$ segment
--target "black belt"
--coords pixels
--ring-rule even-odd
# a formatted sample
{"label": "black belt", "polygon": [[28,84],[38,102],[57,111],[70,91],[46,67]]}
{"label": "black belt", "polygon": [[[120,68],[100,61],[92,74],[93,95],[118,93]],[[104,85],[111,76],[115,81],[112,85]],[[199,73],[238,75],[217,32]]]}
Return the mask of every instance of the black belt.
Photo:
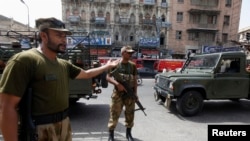
{"label": "black belt", "polygon": [[65,110],[64,111],[52,114],[37,116],[33,116],[33,118],[32,118],[35,124],[36,125],[47,124],[51,123],[55,123],[61,121],[67,117],[68,117],[68,112],[69,110],[67,109]]}

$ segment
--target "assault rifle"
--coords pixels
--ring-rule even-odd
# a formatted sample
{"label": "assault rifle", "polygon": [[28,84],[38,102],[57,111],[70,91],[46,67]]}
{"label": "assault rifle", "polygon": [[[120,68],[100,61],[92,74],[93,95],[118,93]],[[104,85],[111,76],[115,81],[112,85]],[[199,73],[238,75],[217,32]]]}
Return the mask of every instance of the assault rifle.
{"label": "assault rifle", "polygon": [[124,92],[123,97],[130,97],[134,99],[136,103],[139,108],[140,109],[135,109],[135,111],[140,110],[144,113],[145,116],[147,116],[147,115],[144,110],[145,110],[145,109],[137,98],[135,94],[134,95],[134,91],[129,85],[125,80],[124,82],[124,78],[123,80],[117,70],[118,68],[115,69],[115,70],[111,72],[111,75],[114,76],[114,77],[116,80],[117,81],[122,85],[123,85],[126,90],[126,92]]}
{"label": "assault rifle", "polygon": [[35,126],[35,125],[32,119],[31,109],[32,105],[31,106],[32,100],[32,89],[30,88],[29,87],[26,91],[19,104],[19,110],[18,108],[19,115],[18,132],[18,137],[19,141],[37,141],[38,139],[38,137],[36,133]]}

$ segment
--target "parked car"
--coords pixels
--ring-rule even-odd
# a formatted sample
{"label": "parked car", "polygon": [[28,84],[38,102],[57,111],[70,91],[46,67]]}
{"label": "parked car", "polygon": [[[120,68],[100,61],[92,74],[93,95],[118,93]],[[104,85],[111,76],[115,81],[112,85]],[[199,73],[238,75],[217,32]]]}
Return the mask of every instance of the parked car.
{"label": "parked car", "polygon": [[147,67],[144,67],[136,69],[138,70],[138,74],[142,77],[149,77],[154,78],[155,76],[158,72],[157,71]]}

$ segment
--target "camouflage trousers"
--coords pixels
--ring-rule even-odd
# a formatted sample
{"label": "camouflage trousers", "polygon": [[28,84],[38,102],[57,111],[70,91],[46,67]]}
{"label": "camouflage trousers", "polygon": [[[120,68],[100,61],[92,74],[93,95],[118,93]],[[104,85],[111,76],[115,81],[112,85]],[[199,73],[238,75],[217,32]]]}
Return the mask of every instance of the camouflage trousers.
{"label": "camouflage trousers", "polygon": [[109,130],[114,130],[118,122],[119,118],[124,106],[125,106],[125,112],[124,110],[125,120],[125,126],[128,128],[132,128],[134,124],[134,116],[135,104],[135,100],[133,98],[129,97],[124,98],[122,97],[122,93],[120,93],[115,90],[114,89],[112,96],[111,95],[112,101],[110,105],[110,116],[109,120],[108,125]]}
{"label": "camouflage trousers", "polygon": [[37,127],[38,141],[72,141],[72,132],[69,117],[68,117],[63,120],[59,122],[55,123],[39,125],[37,125]]}

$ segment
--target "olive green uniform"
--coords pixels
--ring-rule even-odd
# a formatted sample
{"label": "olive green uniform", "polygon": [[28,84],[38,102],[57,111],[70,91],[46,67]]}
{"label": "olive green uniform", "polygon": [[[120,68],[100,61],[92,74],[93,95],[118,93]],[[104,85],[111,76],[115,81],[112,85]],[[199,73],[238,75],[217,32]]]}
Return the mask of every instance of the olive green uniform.
{"label": "olive green uniform", "polygon": [[[68,96],[69,98],[69,79],[74,78],[81,72],[81,68],[77,67],[65,60],[58,58],[54,61],[48,59],[36,49],[30,49],[30,50],[19,53],[15,55],[9,60],[1,78],[0,87],[0,93],[12,94],[21,98],[28,86],[32,88],[32,115],[37,116],[51,114],[61,112],[69,107]],[[37,128],[41,126],[47,126],[62,125],[54,127],[55,128],[62,133],[63,130],[68,130],[71,137],[71,131],[69,122],[66,117],[62,122],[52,124],[42,125],[38,125]],[[51,130],[47,127],[47,133],[52,134]],[[66,129],[63,129],[63,124]],[[53,136],[53,141],[56,140]],[[39,136],[40,141],[41,136]],[[64,141],[68,141],[67,139]]]}
{"label": "olive green uniform", "polygon": [[[124,105],[125,107],[125,126],[128,128],[132,128],[134,124],[134,117],[135,103],[135,99],[134,99],[131,97],[124,97],[124,92],[118,92],[116,88],[114,88],[111,98],[112,98],[112,101],[110,105],[110,116],[109,120],[108,125],[109,130],[114,130],[118,122],[118,120],[123,108]],[[134,81],[136,81],[133,77],[137,75],[137,70],[135,64],[131,62],[127,63],[123,63],[119,64],[117,70],[122,79],[126,81],[130,86],[133,90],[134,85]],[[116,78],[114,77],[114,79],[118,79]]]}

